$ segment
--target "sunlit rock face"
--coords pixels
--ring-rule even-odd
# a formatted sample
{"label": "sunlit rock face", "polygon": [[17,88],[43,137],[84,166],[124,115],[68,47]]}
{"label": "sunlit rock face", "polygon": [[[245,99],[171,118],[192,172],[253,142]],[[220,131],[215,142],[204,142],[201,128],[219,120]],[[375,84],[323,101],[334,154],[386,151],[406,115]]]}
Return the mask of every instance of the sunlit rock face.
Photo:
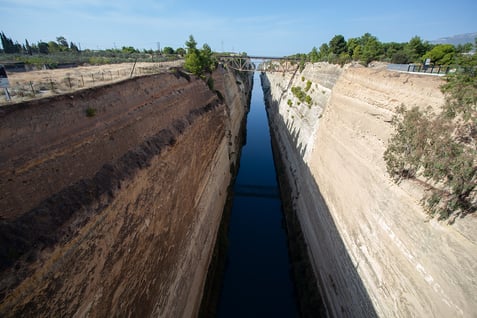
{"label": "sunlit rock face", "polygon": [[[429,219],[420,203],[425,187],[423,182],[404,181],[396,185],[387,174],[383,157],[389,137],[393,131],[391,120],[397,106],[438,109],[445,101],[439,87],[444,83],[443,78],[387,71],[383,64],[366,68],[359,65],[337,66],[321,63],[307,65],[304,70],[295,74],[269,73],[262,77],[270,123],[292,189],[293,207],[300,221],[315,271],[316,278],[329,312],[334,316],[363,317],[381,316],[386,317],[472,317],[477,311],[477,251],[476,218],[471,215],[457,220],[453,225]],[[300,102],[292,88],[304,90],[313,103]]]}

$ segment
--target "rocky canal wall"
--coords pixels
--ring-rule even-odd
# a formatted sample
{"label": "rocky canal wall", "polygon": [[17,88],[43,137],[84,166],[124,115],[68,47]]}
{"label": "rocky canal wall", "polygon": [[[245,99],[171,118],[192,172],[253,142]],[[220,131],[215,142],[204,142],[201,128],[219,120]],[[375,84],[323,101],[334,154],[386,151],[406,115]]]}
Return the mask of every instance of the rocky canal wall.
{"label": "rocky canal wall", "polygon": [[252,79],[219,68],[213,75],[213,87],[201,80],[176,70],[46,99],[0,108],[0,254],[0,316],[53,316],[86,317],[125,316],[193,317],[197,315],[209,264],[229,185],[242,143],[243,121],[248,110]]}
{"label": "rocky canal wall", "polygon": [[[444,82],[442,78],[388,71],[382,65],[366,68],[359,65],[337,66],[321,63],[307,65],[303,71],[292,74],[268,73],[262,77],[270,125],[290,193],[289,207],[299,220],[319,288],[329,315],[337,317],[475,317],[477,310],[477,239],[476,234],[477,218],[472,214],[451,224],[428,218],[420,203],[424,189],[421,183],[404,181],[397,185],[390,178],[386,171],[383,155],[393,129],[390,122],[397,106],[429,108],[435,109],[445,101],[439,88]],[[311,97],[311,103],[299,100],[298,88]]]}

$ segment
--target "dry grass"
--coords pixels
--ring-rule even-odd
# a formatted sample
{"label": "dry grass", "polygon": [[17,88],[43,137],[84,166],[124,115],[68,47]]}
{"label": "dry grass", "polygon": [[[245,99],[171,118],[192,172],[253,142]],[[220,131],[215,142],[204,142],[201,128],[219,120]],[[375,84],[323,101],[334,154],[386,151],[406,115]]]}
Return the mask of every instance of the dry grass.
{"label": "dry grass", "polygon": [[11,96],[11,101],[7,101],[6,97],[3,90],[0,91],[0,106],[14,103],[18,103],[29,100],[42,98],[55,95],[67,93],[78,90],[107,84],[123,80],[131,76],[138,76],[163,72],[172,67],[182,65],[183,60],[169,62],[153,63],[140,62],[135,65],[133,73],[133,63],[126,63],[96,66],[82,66],[74,68],[47,70],[13,73],[8,73],[10,85],[9,91]]}

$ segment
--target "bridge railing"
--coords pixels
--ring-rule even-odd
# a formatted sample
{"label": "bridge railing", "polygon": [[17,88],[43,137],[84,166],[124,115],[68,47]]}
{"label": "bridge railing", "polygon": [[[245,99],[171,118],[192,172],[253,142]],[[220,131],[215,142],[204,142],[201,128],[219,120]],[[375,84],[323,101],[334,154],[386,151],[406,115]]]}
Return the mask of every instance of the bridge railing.
{"label": "bridge railing", "polygon": [[405,72],[412,72],[429,74],[444,75],[448,74],[453,68],[450,66],[428,65],[428,66],[420,64],[389,64],[387,67],[388,70],[400,71]]}

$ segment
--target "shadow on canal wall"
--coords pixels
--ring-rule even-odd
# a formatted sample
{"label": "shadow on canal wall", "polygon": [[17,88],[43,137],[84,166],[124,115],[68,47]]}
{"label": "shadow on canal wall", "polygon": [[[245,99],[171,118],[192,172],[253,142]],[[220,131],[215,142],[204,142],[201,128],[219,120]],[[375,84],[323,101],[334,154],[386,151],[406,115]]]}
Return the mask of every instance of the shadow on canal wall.
{"label": "shadow on canal wall", "polygon": [[240,166],[240,161],[242,150],[247,141],[247,119],[250,109],[252,93],[252,88],[254,83],[253,76],[247,78],[249,90],[246,106],[245,113],[240,125],[239,134],[237,134],[235,142],[240,147],[236,147],[237,152],[236,155],[237,160],[232,163],[230,167],[230,171],[232,179],[227,189],[227,196],[221,219],[213,252],[209,265],[201,303],[199,311],[198,317],[205,318],[216,317],[217,313],[224,276],[227,263],[227,254],[229,243],[228,236],[234,193],[234,186]]}
{"label": "shadow on canal wall", "polygon": [[290,257],[292,275],[295,288],[294,288],[297,298],[299,312],[301,317],[327,317],[327,311],[318,287],[315,277],[312,264],[308,255],[307,245],[293,204],[292,190],[289,180],[285,171],[286,167],[278,152],[278,145],[275,136],[271,133],[272,148],[279,186],[287,235],[288,248]]}

